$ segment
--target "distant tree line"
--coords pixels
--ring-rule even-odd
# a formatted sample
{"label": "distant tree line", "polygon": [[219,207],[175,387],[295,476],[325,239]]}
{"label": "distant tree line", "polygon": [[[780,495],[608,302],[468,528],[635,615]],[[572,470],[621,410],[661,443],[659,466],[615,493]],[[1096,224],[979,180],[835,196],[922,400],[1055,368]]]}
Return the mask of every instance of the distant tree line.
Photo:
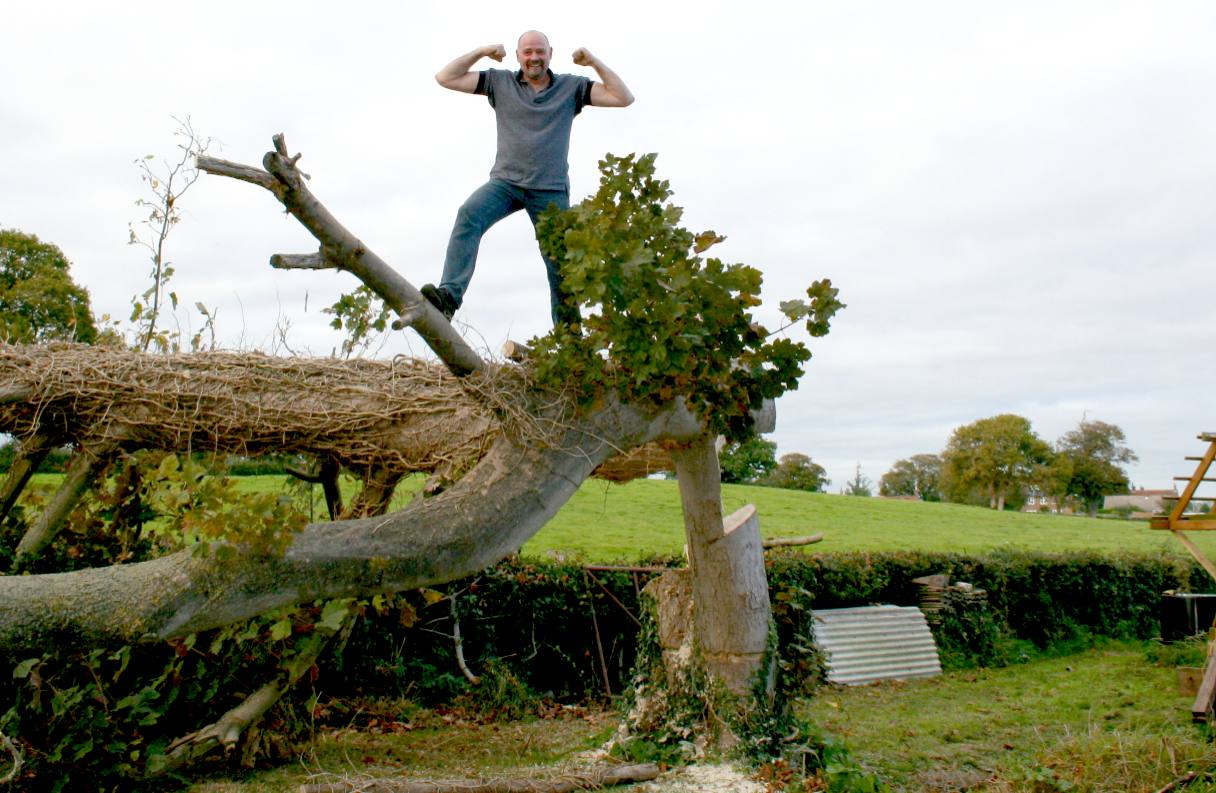
{"label": "distant tree line", "polygon": [[879,495],[913,497],[928,501],[944,501],[985,505],[993,509],[1021,508],[1030,492],[1054,498],[1056,504],[1095,514],[1101,507],[1105,496],[1128,491],[1130,482],[1124,466],[1139,459],[1127,445],[1124,432],[1118,425],[1083,418],[1075,429],[1065,433],[1052,446],[1034,432],[1028,419],[1014,414],[1004,414],[979,420],[955,429],[942,453],[918,455],[897,461],[880,479]]}
{"label": "distant tree line", "polygon": [[830,482],[824,468],[803,453],[789,453],[776,458],[776,444],[759,437],[754,437],[745,441],[727,444],[719,453],[719,460],[722,483],[748,484],[814,492],[822,492]]}

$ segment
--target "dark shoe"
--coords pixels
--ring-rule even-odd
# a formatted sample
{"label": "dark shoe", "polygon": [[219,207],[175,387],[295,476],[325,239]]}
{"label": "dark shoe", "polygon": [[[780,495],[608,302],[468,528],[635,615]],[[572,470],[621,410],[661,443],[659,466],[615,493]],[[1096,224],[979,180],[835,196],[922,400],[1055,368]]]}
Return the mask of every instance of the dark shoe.
{"label": "dark shoe", "polygon": [[426,284],[421,287],[420,292],[434,307],[440,311],[447,320],[451,320],[457,308],[455,301],[445,289],[430,284]]}

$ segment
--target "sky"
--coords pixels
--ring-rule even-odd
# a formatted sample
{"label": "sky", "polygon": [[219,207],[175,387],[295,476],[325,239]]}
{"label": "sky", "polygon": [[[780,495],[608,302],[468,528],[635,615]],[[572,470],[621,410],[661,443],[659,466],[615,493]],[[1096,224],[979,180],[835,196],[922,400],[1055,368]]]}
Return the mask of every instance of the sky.
{"label": "sky", "polygon": [[[874,483],[898,459],[942,449],[957,426],[1002,413],[1023,414],[1042,438],[1053,442],[1085,418],[1120,425],[1140,460],[1128,468],[1134,486],[1168,489],[1204,448],[1194,436],[1215,429],[1216,363],[1210,318],[1216,286],[1216,97],[1216,5],[1205,2],[817,2],[551,4],[526,10],[510,3],[246,2],[104,4],[50,0],[7,7],[0,31],[0,228],[17,228],[63,248],[98,313],[124,320],[148,281],[147,253],[127,240],[145,214],[135,201],[148,197],[136,160],[161,168],[179,155],[178,118],[211,139],[209,155],[256,165],[281,131],[316,195],[347,228],[416,286],[438,280],[455,210],[487,176],[495,151],[493,114],[484,98],[443,90],[432,77],[447,62],[483,44],[505,44],[512,68],[515,39],[530,27],[549,34],[555,71],[594,75],[570,60],[584,46],[620,74],[637,98],[628,109],[587,108],[575,121],[570,156],[573,201],[594,192],[603,153],[654,152],[689,228],[727,235],[714,254],[764,272],[762,322],[776,328],[778,301],[801,297],[810,281],[830,276],[847,306],[824,339],[806,339],[815,355],[798,389],[778,400],[777,453],[802,452],[826,468],[835,493],[860,469]],[[186,335],[201,327],[196,301],[216,312],[219,343],[226,348],[327,356],[341,342],[322,309],[357,284],[345,273],[271,270],[271,254],[314,252],[317,243],[263,189],[205,174],[181,197],[182,219],[166,243],[181,307],[174,320]],[[524,340],[548,330],[548,291],[529,221],[521,212],[489,231],[458,324],[474,346],[495,355],[506,339]],[[428,353],[410,330],[376,348],[376,357]]]}

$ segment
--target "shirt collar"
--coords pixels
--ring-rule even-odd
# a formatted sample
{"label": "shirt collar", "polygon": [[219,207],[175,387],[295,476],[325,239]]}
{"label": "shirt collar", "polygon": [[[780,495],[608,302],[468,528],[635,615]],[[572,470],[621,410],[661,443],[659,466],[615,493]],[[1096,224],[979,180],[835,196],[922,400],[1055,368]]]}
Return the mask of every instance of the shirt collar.
{"label": "shirt collar", "polygon": [[[555,85],[556,80],[556,76],[550,68],[546,68],[546,72],[549,78],[549,83],[542,91],[547,90]],[[527,85],[527,81],[523,78],[523,69],[515,70],[514,76],[516,82],[522,85]]]}

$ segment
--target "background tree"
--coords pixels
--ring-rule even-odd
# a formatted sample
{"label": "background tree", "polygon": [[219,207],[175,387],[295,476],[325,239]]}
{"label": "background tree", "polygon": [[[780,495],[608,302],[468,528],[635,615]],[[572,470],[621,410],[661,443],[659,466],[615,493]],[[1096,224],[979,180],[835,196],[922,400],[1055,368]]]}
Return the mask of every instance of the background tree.
{"label": "background tree", "polygon": [[943,454],[944,485],[951,501],[965,502],[973,492],[985,496],[991,509],[1003,510],[1009,500],[1019,498],[1024,488],[1040,480],[1052,458],[1052,448],[1033,432],[1029,419],[1013,414],[1002,414],[959,427],[953,433]]}
{"label": "background tree", "polygon": [[879,493],[884,496],[914,496],[925,501],[941,501],[942,457],[936,454],[919,454],[908,458],[896,461],[880,480]]}
{"label": "background tree", "polygon": [[721,473],[721,482],[751,484],[766,476],[777,467],[776,453],[776,444],[761,437],[757,436],[739,442],[725,444],[719,455],[719,462]]}
{"label": "background tree", "polygon": [[1137,460],[1137,455],[1125,445],[1125,434],[1119,426],[1100,421],[1088,421],[1083,418],[1075,429],[1064,434],[1056,443],[1056,456],[1052,466],[1052,488],[1058,496],[1070,496],[1078,500],[1091,515],[1096,513],[1106,495],[1124,492],[1129,488],[1129,477],[1122,466]]}
{"label": "background tree", "polygon": [[98,337],[87,290],[74,282],[69,272],[71,263],[57,246],[40,241],[37,236],[12,229],[0,230],[0,338],[12,343],[32,343],[54,340],[66,340],[91,343]]}
{"label": "background tree", "polygon": [[824,468],[813,461],[809,456],[799,453],[790,453],[781,456],[776,466],[770,473],[758,480],[758,484],[771,487],[816,492],[822,492],[830,483]]}
{"label": "background tree", "polygon": [[855,468],[855,475],[846,485],[841,494],[852,496],[872,497],[872,483],[870,479],[863,474],[859,462]]}

